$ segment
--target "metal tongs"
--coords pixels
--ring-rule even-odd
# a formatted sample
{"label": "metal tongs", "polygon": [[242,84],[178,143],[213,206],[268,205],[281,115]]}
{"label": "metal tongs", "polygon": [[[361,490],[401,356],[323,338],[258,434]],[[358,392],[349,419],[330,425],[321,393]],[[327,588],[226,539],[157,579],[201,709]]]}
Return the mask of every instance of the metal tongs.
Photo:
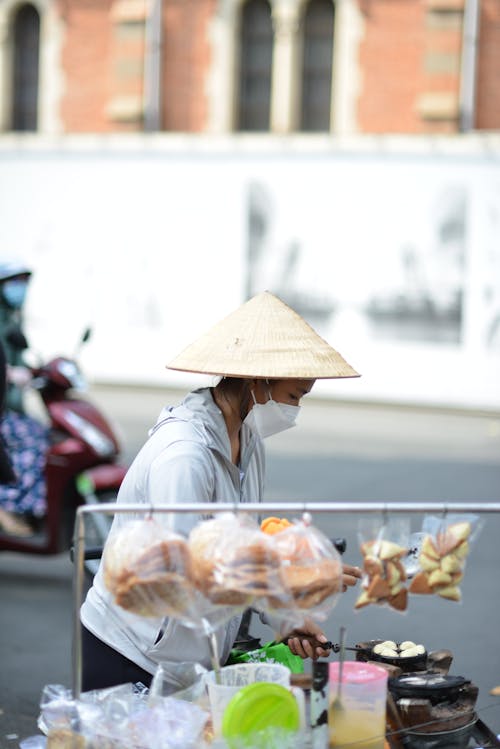
{"label": "metal tongs", "polygon": [[345,646],[341,646],[341,644],[328,641],[322,645],[326,649],[331,649],[335,653],[340,653],[341,647],[345,650],[357,652],[363,652],[367,649],[359,646],[351,647]]}
{"label": "metal tongs", "polygon": [[[356,652],[366,652],[366,648],[359,646],[350,647],[343,645],[343,646],[339,643],[333,643],[332,641],[320,642],[313,635],[299,634],[293,635],[301,640],[307,640],[316,647],[320,647],[326,650],[331,650],[335,653],[339,653],[341,649]],[[287,644],[288,637],[281,641]]]}

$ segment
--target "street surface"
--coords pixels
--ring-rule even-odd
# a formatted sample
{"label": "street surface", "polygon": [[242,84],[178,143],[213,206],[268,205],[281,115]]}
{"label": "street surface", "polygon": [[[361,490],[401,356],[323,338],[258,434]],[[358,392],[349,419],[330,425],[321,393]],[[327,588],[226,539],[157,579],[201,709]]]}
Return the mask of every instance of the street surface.
{"label": "street surface", "polygon": [[[500,501],[500,415],[467,413],[328,402],[310,397],[305,400],[297,428],[268,439],[267,501],[416,501],[449,502]],[[429,596],[413,596],[405,614],[373,606],[355,612],[353,606],[358,593],[356,589],[343,594],[324,626],[327,637],[337,643],[340,624],[347,626],[346,644],[377,638],[422,642],[428,650],[448,648],[455,654],[451,672],[471,679],[479,688],[478,708],[482,719],[500,734],[500,698],[488,693],[500,683],[500,514],[484,514],[482,530],[470,553],[462,586],[463,601],[459,604]],[[38,733],[36,722],[41,691],[45,684],[71,685],[72,595],[72,566],[66,554],[48,558],[4,553],[0,554],[0,655],[2,667],[0,685],[0,749],[14,749],[22,738]],[[122,439],[125,461],[130,463],[164,403],[176,403],[182,393],[174,391],[103,386],[93,388],[88,397],[96,400],[118,428]],[[346,562],[360,564],[356,533],[359,514],[315,515],[315,523],[329,536],[347,538]],[[254,622],[253,633],[267,641],[273,633]],[[420,530],[422,515],[411,515],[412,531]]]}

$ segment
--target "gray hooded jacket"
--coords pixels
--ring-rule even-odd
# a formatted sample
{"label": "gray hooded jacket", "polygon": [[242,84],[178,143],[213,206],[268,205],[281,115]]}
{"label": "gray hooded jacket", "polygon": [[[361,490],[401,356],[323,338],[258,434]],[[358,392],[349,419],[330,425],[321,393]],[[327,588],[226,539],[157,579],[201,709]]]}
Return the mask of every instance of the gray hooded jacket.
{"label": "gray hooded jacket", "polygon": [[[241,430],[241,459],[239,467],[232,463],[229,438],[222,413],[213,400],[210,389],[204,388],[190,393],[179,406],[164,408],[147,441],[129,468],[118,495],[117,503],[164,504],[186,502],[229,503],[262,501],[265,465],[263,444],[244,423]],[[116,605],[104,584],[101,564],[81,609],[81,620],[85,627],[99,638],[152,675],[160,662],[167,671],[170,662],[174,673],[176,664],[188,661],[211,668],[210,653],[206,637],[172,619],[141,618],[128,613]],[[241,617],[235,617],[215,633],[221,664],[226,661],[238,631]],[[158,514],[157,518],[179,532],[186,533],[200,519],[187,514]],[[130,515],[120,513],[115,516],[112,532],[130,519]]]}

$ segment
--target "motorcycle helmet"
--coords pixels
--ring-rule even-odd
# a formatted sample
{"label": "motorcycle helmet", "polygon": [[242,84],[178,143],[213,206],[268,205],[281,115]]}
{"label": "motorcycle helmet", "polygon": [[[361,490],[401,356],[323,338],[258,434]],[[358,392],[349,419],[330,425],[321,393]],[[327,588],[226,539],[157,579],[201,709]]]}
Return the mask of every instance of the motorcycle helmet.
{"label": "motorcycle helmet", "polygon": [[6,305],[12,309],[19,309],[23,306],[25,299],[28,285],[31,275],[31,271],[23,265],[15,262],[5,262],[0,264],[0,291],[2,298]]}

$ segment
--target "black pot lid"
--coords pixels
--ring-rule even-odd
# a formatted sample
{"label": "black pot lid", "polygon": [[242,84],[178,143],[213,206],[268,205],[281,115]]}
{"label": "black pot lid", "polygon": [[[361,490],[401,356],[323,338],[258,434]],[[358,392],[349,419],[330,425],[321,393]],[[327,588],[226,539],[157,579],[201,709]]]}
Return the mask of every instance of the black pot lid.
{"label": "black pot lid", "polygon": [[453,692],[461,687],[469,681],[462,676],[428,672],[411,672],[389,679],[389,687],[395,691],[401,697],[430,697]]}

